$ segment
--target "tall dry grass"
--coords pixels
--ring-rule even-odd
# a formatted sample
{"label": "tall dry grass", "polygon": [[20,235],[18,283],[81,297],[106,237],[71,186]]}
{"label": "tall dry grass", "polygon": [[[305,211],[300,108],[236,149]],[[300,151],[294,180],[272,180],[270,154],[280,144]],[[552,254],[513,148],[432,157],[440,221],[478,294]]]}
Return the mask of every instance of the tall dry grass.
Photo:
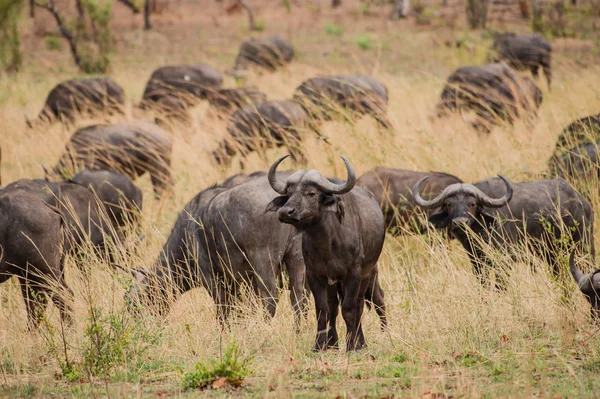
{"label": "tall dry grass", "polygon": [[[294,333],[293,313],[286,293],[282,293],[275,318],[267,321],[251,297],[242,305],[241,315],[225,331],[217,324],[213,303],[205,291],[199,288],[182,296],[165,318],[143,313],[141,323],[160,339],[139,359],[129,359],[131,367],[120,368],[122,374],[145,365],[141,385],[116,385],[117,395],[147,392],[148,387],[177,391],[181,369],[187,370],[199,359],[218,355],[226,342],[236,341],[245,354],[254,356],[250,387],[241,394],[274,397],[292,397],[294,391],[328,395],[348,392],[384,394],[390,390],[416,397],[429,390],[480,398],[497,388],[491,396],[525,396],[558,390],[553,373],[561,370],[560,386],[585,395],[586,383],[580,365],[598,358],[598,345],[588,318],[588,305],[570,280],[557,283],[542,262],[527,255],[517,263],[501,253],[495,257],[499,270],[509,270],[506,292],[480,286],[465,254],[456,242],[447,242],[434,234],[422,236],[387,237],[380,263],[380,275],[390,319],[388,331],[380,331],[375,312],[365,312],[364,326],[369,348],[361,355],[349,356],[341,351],[317,355],[310,354],[316,326],[312,309],[299,334]],[[544,171],[561,128],[577,117],[598,112],[600,88],[599,68],[573,69],[567,61],[558,62],[552,91],[544,90],[544,101],[533,127],[518,121],[514,127],[497,127],[489,135],[475,132],[458,116],[431,122],[428,117],[435,107],[446,73],[466,58],[448,48],[420,71],[386,73],[376,63],[311,65],[310,54],[315,49],[299,40],[300,61],[274,74],[249,74],[246,82],[267,93],[270,99],[288,98],[303,80],[320,73],[370,73],[389,87],[389,115],[394,127],[393,134],[378,130],[373,120],[364,117],[354,123],[326,122],[321,129],[332,145],[310,136],[302,142],[309,166],[328,175],[345,177],[339,154],[349,158],[360,175],[377,166],[450,172],[471,183],[501,173],[515,181],[534,179]],[[147,175],[137,181],[145,197],[142,226],[147,238],[123,262],[132,267],[149,267],[156,258],[179,211],[192,196],[208,186],[240,171],[236,161],[228,170],[219,169],[209,157],[220,139],[226,137],[226,121],[211,116],[205,103],[193,109],[191,126],[173,125],[171,132],[175,143],[172,169],[175,180],[174,197],[156,201]],[[0,80],[8,94],[0,105],[3,182],[43,176],[39,161],[51,166],[57,161],[68,138],[75,128],[104,120],[82,120],[72,127],[57,125],[28,132],[22,114],[40,111],[49,88],[68,72],[47,77],[34,68]],[[25,308],[15,280],[0,285],[0,382],[4,388],[32,384],[47,390],[66,386],[54,377],[59,367],[43,333],[27,333]],[[72,361],[80,362],[91,308],[100,307],[104,313],[124,314],[124,295],[128,277],[113,271],[90,252],[84,262],[92,273],[84,276],[71,258],[67,262],[67,280],[74,292],[74,324],[64,335]],[[116,58],[113,79],[124,85],[130,100],[125,119],[134,118],[133,102],[138,101],[153,68],[163,64],[165,59],[148,57],[145,63]],[[269,163],[252,154],[246,159],[246,172],[267,168]],[[468,358],[486,370],[497,370],[511,377],[497,381],[480,369],[466,366]],[[50,305],[47,323],[59,327],[58,310]],[[226,68],[224,60],[206,55],[201,59]],[[271,150],[269,158],[273,161],[283,150]],[[600,202],[596,195],[591,199],[596,211]],[[398,366],[399,356],[411,366]],[[124,120],[115,116],[110,122]],[[235,84],[227,78],[227,87]]]}

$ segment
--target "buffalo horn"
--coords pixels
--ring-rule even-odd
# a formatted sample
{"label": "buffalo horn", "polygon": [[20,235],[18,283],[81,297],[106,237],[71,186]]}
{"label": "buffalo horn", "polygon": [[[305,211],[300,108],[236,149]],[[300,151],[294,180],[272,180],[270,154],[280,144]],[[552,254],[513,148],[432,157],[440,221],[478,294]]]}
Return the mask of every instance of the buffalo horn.
{"label": "buffalo horn", "polygon": [[346,166],[347,172],[347,181],[341,184],[337,184],[330,182],[327,178],[322,177],[317,184],[322,191],[329,194],[343,194],[347,193],[353,189],[355,185],[356,181],[356,175],[354,169],[350,163],[348,159],[343,156],[341,157],[344,162]]}
{"label": "buffalo horn", "polygon": [[480,196],[480,200],[483,205],[488,207],[495,208],[499,208],[505,206],[511,199],[513,194],[513,190],[511,182],[508,179],[501,175],[497,175],[503,181],[506,186],[506,192],[504,196],[500,198],[495,199],[488,196],[482,192],[481,192]]}
{"label": "buffalo horn", "polygon": [[573,251],[570,256],[569,262],[570,268],[571,273],[573,277],[581,290],[582,287],[586,281],[590,281],[591,277],[592,277],[591,274],[586,274],[580,271],[577,267],[575,261],[575,251]]}
{"label": "buffalo horn", "polygon": [[276,175],[276,171],[279,164],[290,155],[289,154],[279,158],[270,167],[268,173],[268,179],[269,183],[273,190],[280,194],[285,195],[286,193],[286,185],[278,180]]}
{"label": "buffalo horn", "polygon": [[426,208],[434,208],[440,205],[447,195],[448,193],[448,188],[444,189],[442,193],[441,193],[435,198],[431,200],[426,200],[421,197],[420,192],[420,187],[422,183],[430,177],[429,175],[423,177],[413,186],[412,193],[415,203],[421,207]]}

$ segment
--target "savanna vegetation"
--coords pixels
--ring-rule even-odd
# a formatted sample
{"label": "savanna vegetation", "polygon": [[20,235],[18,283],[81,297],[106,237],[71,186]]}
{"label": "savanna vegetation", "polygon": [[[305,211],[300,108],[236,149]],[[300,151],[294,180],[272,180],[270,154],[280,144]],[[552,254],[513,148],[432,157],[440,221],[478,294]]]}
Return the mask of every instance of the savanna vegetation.
{"label": "savanna vegetation", "polygon": [[[57,307],[50,306],[38,331],[28,331],[21,291],[15,278],[0,286],[0,397],[284,397],[395,398],[597,397],[600,390],[600,334],[590,318],[589,306],[568,273],[566,252],[563,276],[555,277],[544,262],[524,247],[516,261],[500,250],[492,253],[497,273],[506,274],[506,290],[480,285],[461,246],[434,231],[424,235],[387,236],[378,268],[388,310],[389,327],[382,332],[375,311],[366,311],[363,320],[368,347],[359,353],[311,351],[316,328],[313,308],[297,333],[287,292],[282,290],[275,318],[268,319],[250,292],[226,329],[216,320],[214,304],[204,289],[192,290],[174,303],[169,314],[162,317],[144,309],[133,315],[124,303],[124,295],[136,281],[90,251],[66,260],[67,280],[73,291],[73,326],[62,325]],[[346,1],[333,10],[328,2],[247,0],[254,15],[254,31],[250,31],[244,8],[210,0],[178,2],[156,0],[151,30],[144,30],[144,18],[119,2],[107,3],[82,2],[86,11],[80,27],[73,2],[57,1],[68,27],[79,35],[80,63],[74,62],[72,49],[43,2],[30,19],[27,5],[1,0],[0,12],[11,13],[5,21],[0,14],[0,54],[7,71],[0,73],[0,144],[2,148],[2,183],[44,176],[41,164],[54,165],[74,129],[96,122],[115,122],[153,117],[136,109],[148,78],[156,67],[172,64],[210,64],[224,72],[232,67],[240,42],[250,35],[280,34],[295,45],[296,59],[278,72],[250,72],[241,78],[225,75],[225,86],[254,85],[273,99],[290,98],[301,81],[318,74],[364,73],[388,85],[391,131],[381,130],[370,117],[325,122],[321,130],[328,142],[311,135],[302,140],[308,166],[326,175],[346,177],[339,155],[349,157],[359,175],[378,166],[453,173],[468,183],[501,174],[516,182],[544,176],[559,133],[573,119],[600,112],[598,9],[594,3],[545,5],[547,13],[499,19],[491,12],[487,28],[523,32],[536,28],[554,41],[552,91],[539,79],[545,97],[536,121],[494,127],[489,134],[476,131],[458,115],[438,121],[430,118],[447,76],[459,66],[485,64],[491,41],[490,30],[470,30],[462,2],[415,2],[407,19],[391,20],[389,3]],[[217,166],[209,155],[226,134],[227,120],[218,117],[204,102],[192,109],[190,124],[172,123],[174,194],[155,200],[148,176],[135,181],[144,191],[143,242],[131,237],[128,251],[120,250],[118,264],[148,269],[157,257],[181,208],[199,191],[240,171],[237,161],[226,169]],[[76,126],[58,124],[28,131],[22,115],[37,115],[50,89],[60,81],[104,70],[125,89],[127,97],[126,115],[78,120]],[[282,154],[282,149],[269,151],[267,161],[252,153],[245,161],[245,173],[264,169]],[[585,181],[585,192],[597,212],[600,207],[598,180]],[[595,266],[582,264],[590,272]]]}

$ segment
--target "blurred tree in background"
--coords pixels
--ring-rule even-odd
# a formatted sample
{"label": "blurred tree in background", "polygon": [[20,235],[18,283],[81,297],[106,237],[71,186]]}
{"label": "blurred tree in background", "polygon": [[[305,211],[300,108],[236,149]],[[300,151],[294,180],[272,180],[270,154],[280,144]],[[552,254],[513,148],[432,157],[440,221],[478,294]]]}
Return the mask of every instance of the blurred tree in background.
{"label": "blurred tree in background", "polygon": [[22,54],[20,48],[20,43],[19,34],[17,26],[24,4],[24,0],[0,0],[0,67],[6,71],[17,71],[21,65],[22,61]]}

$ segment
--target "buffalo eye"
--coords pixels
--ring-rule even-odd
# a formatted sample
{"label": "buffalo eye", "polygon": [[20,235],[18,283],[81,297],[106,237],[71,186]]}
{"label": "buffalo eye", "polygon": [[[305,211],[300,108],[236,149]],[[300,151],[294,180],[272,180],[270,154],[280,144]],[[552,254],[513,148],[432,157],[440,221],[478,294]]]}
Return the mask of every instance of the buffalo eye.
{"label": "buffalo eye", "polygon": [[317,194],[316,192],[312,191],[309,192],[308,191],[306,195],[309,197],[311,197],[311,198],[316,196]]}

